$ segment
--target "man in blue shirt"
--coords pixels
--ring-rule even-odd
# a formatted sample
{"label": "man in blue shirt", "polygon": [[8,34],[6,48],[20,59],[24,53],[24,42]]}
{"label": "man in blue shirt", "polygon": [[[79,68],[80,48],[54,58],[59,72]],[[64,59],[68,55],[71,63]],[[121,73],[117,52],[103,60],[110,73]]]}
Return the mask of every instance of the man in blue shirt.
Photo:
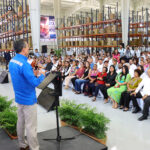
{"label": "man in blue shirt", "polygon": [[[29,48],[27,42],[24,40],[19,40],[14,43],[14,48],[16,52],[16,57],[12,58],[9,64],[9,70],[11,77],[12,82],[15,95],[15,100],[18,106],[18,113],[17,132],[20,149],[21,150],[28,150],[30,146],[30,150],[39,150],[39,146],[37,136],[37,101],[35,89],[44,79],[45,77],[43,72],[38,72],[39,77],[36,77],[31,66],[27,61],[27,57],[29,53]],[[25,130],[26,128],[27,138],[27,142],[25,139]]]}

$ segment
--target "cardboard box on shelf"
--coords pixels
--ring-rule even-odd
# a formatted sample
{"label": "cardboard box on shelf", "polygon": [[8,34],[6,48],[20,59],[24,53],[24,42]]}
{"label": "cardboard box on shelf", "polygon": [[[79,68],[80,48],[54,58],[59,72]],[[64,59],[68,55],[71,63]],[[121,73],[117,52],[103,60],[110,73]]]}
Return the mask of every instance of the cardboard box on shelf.
{"label": "cardboard box on shelf", "polygon": [[99,32],[101,34],[105,33],[104,32],[104,29],[100,29]]}
{"label": "cardboard box on shelf", "polygon": [[78,18],[76,21],[76,25],[80,25],[81,23],[81,22]]}
{"label": "cardboard box on shelf", "polygon": [[84,30],[79,30],[79,35],[84,35]]}
{"label": "cardboard box on shelf", "polygon": [[117,26],[116,25],[112,25],[112,33],[116,33],[117,31]]}
{"label": "cardboard box on shelf", "polygon": [[109,18],[111,20],[115,19],[116,15],[112,13],[110,13]]}
{"label": "cardboard box on shelf", "polygon": [[84,35],[89,35],[89,30],[88,29],[84,29]]}
{"label": "cardboard box on shelf", "polygon": [[75,29],[74,31],[74,35],[77,36],[79,35],[79,29]]}
{"label": "cardboard box on shelf", "polygon": [[89,17],[86,18],[86,23],[91,23],[91,18]]}
{"label": "cardboard box on shelf", "polygon": [[106,28],[105,26],[105,33],[112,33],[112,27],[111,26],[107,26]]}
{"label": "cardboard box on shelf", "polygon": [[19,6],[18,9],[18,15],[19,17],[22,16],[22,6]]}
{"label": "cardboard box on shelf", "polygon": [[84,42],[83,41],[79,41],[79,46],[83,46],[84,44]]}
{"label": "cardboard box on shelf", "polygon": [[93,46],[99,46],[99,44],[100,46],[99,41],[93,41]]}
{"label": "cardboard box on shelf", "polygon": [[84,46],[89,46],[89,41],[84,41]]}
{"label": "cardboard box on shelf", "polygon": [[114,41],[112,41],[113,46],[117,46],[117,41],[112,40]]}
{"label": "cardboard box on shelf", "polygon": [[97,28],[93,30],[94,34],[99,34],[99,29]]}
{"label": "cardboard box on shelf", "polygon": [[6,44],[4,43],[0,44],[3,46],[1,46],[4,51],[6,48]]}
{"label": "cardboard box on shelf", "polygon": [[65,47],[67,45],[66,42],[66,41],[61,42],[63,43],[63,47]]}
{"label": "cardboard box on shelf", "polygon": [[66,31],[66,36],[71,36],[71,32],[70,31]]}
{"label": "cardboard box on shelf", "polygon": [[64,28],[65,26],[65,24],[63,22],[60,26],[60,28]]}
{"label": "cardboard box on shelf", "polygon": [[79,46],[79,41],[75,41],[75,46]]}
{"label": "cardboard box on shelf", "polygon": [[29,18],[28,23],[28,29],[31,30],[31,23]]}
{"label": "cardboard box on shelf", "polygon": [[14,41],[10,41],[11,49],[12,51],[14,48]]}
{"label": "cardboard box on shelf", "polygon": [[93,41],[89,41],[89,46],[93,46]]}
{"label": "cardboard box on shelf", "polygon": [[111,46],[112,44],[112,38],[107,38],[107,45]]}
{"label": "cardboard box on shelf", "polygon": [[32,48],[33,47],[32,42],[32,38],[31,35],[28,39],[29,48]]}
{"label": "cardboard box on shelf", "polygon": [[99,42],[100,46],[104,46],[105,44],[104,40],[100,40]]}
{"label": "cardboard box on shelf", "polygon": [[68,27],[72,26],[74,24],[70,21],[67,23]]}
{"label": "cardboard box on shelf", "polygon": [[103,21],[103,13],[99,13],[98,16],[98,21]]}

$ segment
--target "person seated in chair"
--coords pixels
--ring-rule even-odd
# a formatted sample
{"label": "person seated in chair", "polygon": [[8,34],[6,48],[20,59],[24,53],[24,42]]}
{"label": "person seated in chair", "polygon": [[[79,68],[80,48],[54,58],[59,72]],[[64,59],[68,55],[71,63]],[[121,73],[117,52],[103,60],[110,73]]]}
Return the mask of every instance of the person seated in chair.
{"label": "person seated in chair", "polygon": [[104,97],[104,102],[105,104],[108,103],[108,98],[107,89],[108,89],[113,86],[114,86],[116,82],[115,81],[117,74],[115,68],[115,66],[113,65],[111,65],[109,70],[109,74],[108,72],[105,82],[105,84],[101,86],[100,85],[100,89]]}
{"label": "person seated in chair", "polygon": [[139,85],[135,92],[133,93],[132,94],[132,98],[133,104],[135,108],[136,109],[132,112],[135,113],[136,113],[140,111],[141,110],[137,102],[137,98],[142,98],[144,102],[144,104],[143,115],[137,120],[141,121],[147,119],[149,110],[150,102],[150,68],[147,72],[147,77],[145,77]]}
{"label": "person seated in chair", "polygon": [[129,109],[129,105],[131,98],[130,94],[134,92],[142,80],[140,77],[141,73],[142,72],[138,69],[137,68],[134,72],[134,77],[128,82],[127,87],[127,91],[123,92],[121,96],[120,103],[120,109],[123,109],[124,107],[124,111],[128,111]]}
{"label": "person seated in chair", "polygon": [[96,98],[99,92],[99,89],[103,86],[105,85],[105,81],[107,76],[107,68],[105,67],[104,66],[102,72],[99,72],[97,76],[97,79],[94,86],[92,88],[92,93],[94,93],[94,97],[92,101],[96,101]]}
{"label": "person seated in chair", "polygon": [[125,65],[125,67],[124,65],[121,73],[117,75],[116,80],[116,82],[115,86],[112,87],[107,90],[108,95],[112,101],[113,103],[113,104],[112,108],[117,109],[118,107],[119,101],[120,103],[121,94],[125,91],[127,90],[127,83],[130,81],[131,77],[129,73],[128,67]]}

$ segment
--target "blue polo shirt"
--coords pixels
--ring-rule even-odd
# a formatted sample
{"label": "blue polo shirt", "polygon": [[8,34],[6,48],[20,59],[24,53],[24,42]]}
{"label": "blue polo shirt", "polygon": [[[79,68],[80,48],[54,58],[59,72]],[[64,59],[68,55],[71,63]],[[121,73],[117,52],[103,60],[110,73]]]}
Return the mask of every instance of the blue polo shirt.
{"label": "blue polo shirt", "polygon": [[38,102],[37,101],[35,88],[44,80],[44,75],[42,75],[39,77],[38,78],[34,76],[33,70],[31,66],[27,61],[27,57],[23,55],[19,54],[15,54],[17,55],[12,59],[11,60],[9,64],[9,70],[11,77],[12,82],[15,94],[15,99],[16,103],[23,105],[33,105]]}

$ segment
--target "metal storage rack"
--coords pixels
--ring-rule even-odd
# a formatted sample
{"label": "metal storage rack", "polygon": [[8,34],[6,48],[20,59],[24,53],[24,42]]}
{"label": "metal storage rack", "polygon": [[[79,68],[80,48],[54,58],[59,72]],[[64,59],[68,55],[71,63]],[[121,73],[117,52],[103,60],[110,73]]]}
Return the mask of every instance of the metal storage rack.
{"label": "metal storage rack", "polygon": [[[27,0],[3,0],[2,7],[0,13],[0,52],[6,51],[10,51],[13,52],[13,42],[18,39],[22,38],[26,39],[29,43],[30,48],[32,48],[32,41],[30,33],[31,33],[31,27],[29,15],[29,6]],[[10,9],[8,8],[9,6],[10,8]]]}
{"label": "metal storage rack", "polygon": [[79,49],[89,48],[98,50],[101,48],[107,48],[118,47],[118,45],[122,42],[121,40],[122,36],[121,23],[121,16],[119,12],[118,11],[118,2],[116,6],[117,7],[107,7],[103,6],[103,8],[102,12],[99,12],[99,10],[92,10],[92,8],[90,12],[80,12],[79,14],[73,15],[69,17],[66,19],[65,17],[59,20],[58,31],[59,48],[72,48]]}
{"label": "metal storage rack", "polygon": [[141,11],[130,11],[129,26],[129,45],[135,47],[133,46],[137,46],[142,47],[142,46],[149,47],[150,45],[149,41],[150,33],[150,15],[149,10],[148,8],[144,8],[142,7]]}

